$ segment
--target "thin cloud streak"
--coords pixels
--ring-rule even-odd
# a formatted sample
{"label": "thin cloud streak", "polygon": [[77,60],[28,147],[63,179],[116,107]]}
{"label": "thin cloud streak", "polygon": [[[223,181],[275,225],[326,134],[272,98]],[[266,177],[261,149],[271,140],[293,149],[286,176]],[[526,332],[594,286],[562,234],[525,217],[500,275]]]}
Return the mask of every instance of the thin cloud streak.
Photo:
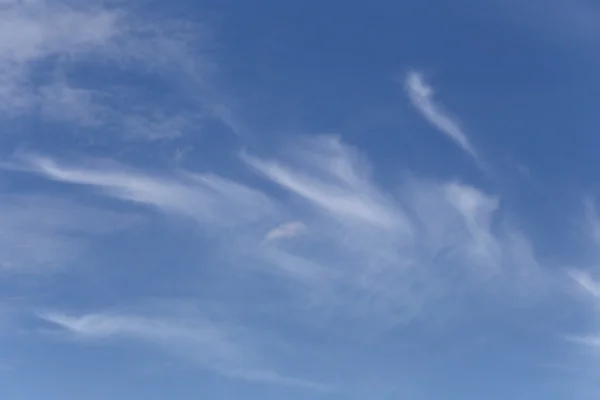
{"label": "thin cloud streak", "polygon": [[[406,217],[398,208],[394,207],[392,202],[376,190],[366,177],[359,175],[352,162],[348,147],[339,143],[337,139],[324,137],[315,141],[310,149],[298,148],[294,156],[304,162],[304,167],[294,168],[275,161],[269,161],[245,154],[241,155],[244,161],[258,172],[280,186],[299,196],[331,216],[336,216],[346,222],[364,222],[379,228],[402,231],[406,237],[411,237],[412,229]],[[302,170],[308,165],[312,170]]]}
{"label": "thin cloud streak", "polygon": [[[99,2],[73,2],[62,0],[38,0],[34,1],[11,1],[0,4],[0,118],[8,120],[25,115],[77,128],[85,133],[110,132],[119,140],[144,140],[171,139],[198,129],[198,121],[204,118],[220,119],[230,126],[234,116],[214,112],[218,89],[212,82],[218,68],[213,61],[212,52],[214,40],[209,28],[200,22],[167,21],[161,24],[144,20],[143,14],[130,11],[125,3],[115,7],[107,7]],[[147,88],[108,79],[97,81],[92,73],[83,80],[77,72],[91,63],[96,64],[117,72],[142,73],[163,86],[166,95],[178,99],[169,107],[148,100]],[[38,74],[41,63],[49,73]]]}
{"label": "thin cloud streak", "polygon": [[600,218],[597,211],[593,198],[589,197],[584,200],[584,207],[587,227],[589,235],[595,244],[596,246],[600,246]]}
{"label": "thin cloud streak", "polygon": [[449,202],[462,217],[467,231],[472,239],[470,249],[475,257],[481,257],[489,263],[493,263],[500,258],[498,244],[493,236],[491,220],[493,214],[498,208],[498,203],[497,199],[487,196],[474,188],[465,185],[454,183],[445,185],[444,191]]}
{"label": "thin cloud streak", "polygon": [[570,336],[566,338],[569,342],[595,348],[600,349],[600,336]]}
{"label": "thin cloud streak", "polygon": [[67,331],[76,337],[90,340],[119,339],[139,340],[159,347],[180,357],[187,358],[207,369],[228,377],[253,382],[292,386],[321,391],[332,390],[329,386],[297,378],[285,376],[275,371],[255,366],[263,362],[257,360],[256,354],[234,338],[237,335],[197,315],[184,318],[155,317],[112,313],[108,314],[101,313],[76,316],[53,312],[38,314],[40,319]]}
{"label": "thin cloud streak", "polygon": [[[39,156],[24,157],[16,167],[59,182],[101,189],[100,193],[121,200],[149,206],[163,213],[193,219],[202,228],[241,226],[234,236],[230,230],[221,231],[233,264],[230,268],[248,268],[272,271],[274,276],[305,288],[303,292],[291,291],[285,295],[290,307],[298,307],[306,296],[311,297],[316,310],[338,309],[340,315],[374,318],[393,324],[410,323],[447,300],[475,292],[485,295],[482,291],[492,283],[496,284],[504,302],[533,301],[543,295],[552,279],[539,264],[528,238],[505,219],[498,221],[499,200],[471,186],[458,182],[430,182],[415,178],[397,189],[394,195],[379,188],[368,175],[369,167],[354,150],[337,139],[322,137],[292,145],[289,160],[275,162],[244,154],[241,158],[264,178],[304,201],[287,203],[274,199],[274,194],[211,175],[201,175],[188,172],[158,176],[131,170],[121,165],[70,166]],[[279,226],[265,235],[265,228],[281,221],[284,214],[288,220],[305,222],[311,229],[310,234],[300,235],[300,225]]]}
{"label": "thin cloud streak", "polygon": [[570,271],[569,275],[579,286],[585,290],[587,294],[591,295],[600,301],[600,283],[596,282],[587,272],[581,271]]}
{"label": "thin cloud streak", "polygon": [[64,183],[95,187],[101,189],[110,196],[126,201],[148,205],[167,213],[188,217],[200,222],[211,223],[217,225],[226,225],[243,222],[250,223],[268,215],[276,208],[267,196],[253,189],[219,177],[215,175],[206,174],[202,175],[184,172],[171,176],[154,176],[131,170],[123,166],[87,168],[63,166],[48,158],[31,156],[24,158],[23,169],[38,173],[50,179]]}
{"label": "thin cloud streak", "polygon": [[307,228],[305,224],[299,221],[294,221],[292,222],[285,223],[274,228],[267,233],[265,237],[265,241],[270,241],[282,239],[295,237],[307,232]]}
{"label": "thin cloud streak", "polygon": [[0,270],[25,273],[46,273],[70,265],[92,245],[94,238],[112,234],[132,227],[139,218],[133,215],[83,205],[65,199],[48,196],[0,193],[0,264]]}
{"label": "thin cloud streak", "polygon": [[433,98],[434,92],[432,87],[427,84],[420,72],[412,71],[406,76],[405,85],[407,94],[412,104],[421,114],[427,121],[437,128],[457,145],[474,158],[478,160],[478,154],[469,140],[466,133],[462,129],[457,121],[450,117],[445,112],[440,106],[436,104]]}
{"label": "thin cloud streak", "polygon": [[312,283],[317,294],[324,290],[323,306],[338,298],[345,298],[344,311],[354,315],[393,315],[394,324],[411,322],[422,314],[424,309],[440,304],[440,300],[460,296],[462,291],[476,290],[483,283],[497,282],[503,293],[512,293],[503,301],[534,301],[545,293],[552,280],[539,263],[527,237],[505,220],[497,228],[494,223],[499,210],[499,199],[464,183],[456,182],[429,182],[415,178],[398,189],[398,196],[391,196],[377,187],[368,176],[369,167],[346,146],[335,138],[317,138],[308,145],[304,141],[291,152],[291,161],[270,161],[246,155],[242,158],[264,177],[312,204],[316,213],[310,212],[302,218],[310,223],[311,234],[296,238],[298,246],[278,246],[277,253],[265,252],[265,258],[302,284]]}
{"label": "thin cloud streak", "polygon": [[42,1],[20,1],[3,4],[0,18],[0,110],[9,114],[30,111],[38,101],[30,79],[35,63],[53,56],[69,55],[75,58],[91,51],[99,50],[119,34],[119,21],[120,17],[118,13],[103,10],[83,9],[77,10],[69,7],[65,4]]}

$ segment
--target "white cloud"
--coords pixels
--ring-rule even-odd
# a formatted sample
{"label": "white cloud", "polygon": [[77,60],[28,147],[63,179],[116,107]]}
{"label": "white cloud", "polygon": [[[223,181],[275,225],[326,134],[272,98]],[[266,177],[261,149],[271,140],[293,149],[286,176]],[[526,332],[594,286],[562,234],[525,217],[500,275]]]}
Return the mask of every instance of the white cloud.
{"label": "white cloud", "polygon": [[147,205],[167,213],[184,216],[200,222],[223,225],[257,221],[269,215],[274,209],[274,205],[266,195],[243,185],[209,174],[202,175],[184,172],[170,176],[155,176],[135,171],[120,165],[89,167],[72,167],[61,165],[48,158],[36,157],[28,157],[23,167],[53,180],[65,183],[94,187],[102,190],[108,195],[123,200]]}
{"label": "white cloud", "polygon": [[281,239],[294,237],[302,234],[306,232],[307,228],[305,224],[299,221],[293,221],[286,223],[282,224],[271,230],[266,234],[265,239],[268,241]]}
{"label": "white cloud", "polygon": [[494,218],[499,209],[499,202],[497,198],[489,195],[469,185],[455,181],[449,182],[430,182],[422,180],[414,180],[405,187],[407,202],[412,210],[420,228],[420,237],[418,241],[428,253],[441,255],[448,260],[464,260],[466,266],[473,265],[479,273],[500,272],[504,258],[509,247],[509,238],[513,230],[494,226]]}
{"label": "white cloud", "polygon": [[293,254],[287,251],[271,247],[264,249],[260,249],[259,253],[259,257],[264,261],[271,265],[275,266],[277,271],[282,272],[284,276],[305,284],[311,285],[315,288],[329,284],[331,280],[336,277],[336,272],[314,260],[308,259],[302,256]]}
{"label": "white cloud", "polygon": [[587,272],[573,270],[569,274],[574,281],[590,295],[591,295],[600,301],[600,283],[596,282]]}
{"label": "white cloud", "polygon": [[107,110],[97,102],[95,98],[102,95],[90,90],[86,90],[72,87],[65,82],[61,81],[57,81],[48,85],[40,87],[38,100],[40,113],[46,118],[52,120],[71,122],[85,126],[96,126],[101,124],[103,115]]}
{"label": "white cloud", "polygon": [[27,63],[47,56],[65,54],[75,55],[79,51],[87,51],[92,47],[103,45],[117,33],[118,17],[117,13],[96,9],[73,9],[65,3],[40,1],[22,1],[3,4],[3,9],[0,17],[2,33],[0,43],[0,53],[3,63],[11,63],[16,66],[25,67]]}
{"label": "white cloud", "polygon": [[[411,233],[411,228],[401,210],[393,206],[390,200],[376,190],[365,176],[360,176],[354,168],[349,148],[343,145],[336,139],[327,137],[318,139],[310,149],[297,149],[295,156],[303,162],[303,166],[298,169],[288,167],[277,162],[264,160],[248,155],[243,155],[244,161],[268,178],[274,182],[311,203],[331,216],[335,216],[349,223],[353,221],[362,221],[379,227],[402,230],[409,237]],[[310,167],[314,172],[301,170],[306,166]]]}
{"label": "white cloud", "polygon": [[262,367],[264,357],[259,356],[250,343],[231,327],[220,326],[197,314],[180,317],[151,316],[114,313],[105,313],[74,316],[51,312],[40,314],[40,318],[69,332],[79,338],[92,340],[111,339],[127,339],[141,341],[160,347],[169,352],[192,361],[207,369],[228,377],[249,381],[301,387],[317,390],[329,390],[329,386],[301,379],[285,376],[273,370]]}
{"label": "white cloud", "polygon": [[461,148],[475,158],[478,157],[477,153],[468,138],[467,134],[463,131],[458,122],[448,115],[439,105],[435,103],[433,98],[434,92],[432,87],[426,83],[421,73],[413,71],[407,75],[405,83],[408,96],[413,106],[422,114],[425,119],[453,141]]}
{"label": "white cloud", "polygon": [[572,336],[567,338],[567,340],[573,343],[579,344],[583,345],[600,349],[600,336]]}
{"label": "white cloud", "polygon": [[170,139],[182,136],[188,131],[192,129],[198,129],[201,117],[197,115],[185,113],[172,115],[162,112],[147,111],[137,115],[128,115],[122,118],[122,124],[126,134],[133,138],[140,138],[149,140]]}
{"label": "white cloud", "polygon": [[456,183],[452,183],[444,186],[444,191],[447,197],[448,202],[456,209],[463,219],[464,225],[470,236],[471,242],[469,249],[474,256],[482,258],[488,263],[493,263],[500,258],[498,244],[492,232],[492,217],[494,213],[498,208],[498,201],[484,194],[478,190],[472,187]]}
{"label": "white cloud", "polygon": [[[600,350],[600,337],[598,327],[598,308],[600,305],[600,282],[596,279],[598,271],[596,267],[584,269],[572,269],[567,271],[568,275],[576,285],[576,288],[581,295],[579,297],[588,310],[590,317],[586,324],[591,324],[592,333],[587,333],[567,336],[565,339],[569,342],[596,350]],[[586,218],[584,222],[589,236],[595,247],[599,245],[599,223],[595,208],[589,197],[585,202]],[[597,370],[598,360],[596,352],[586,351],[585,358],[592,356],[594,370]],[[578,350],[576,353],[576,357],[580,358],[584,355]]]}
{"label": "white cloud", "polygon": [[[29,115],[86,129],[99,128],[125,139],[169,139],[196,128],[199,116],[224,119],[214,108],[216,89],[211,80],[216,69],[210,55],[213,39],[209,29],[200,22],[193,24],[176,21],[158,23],[144,19],[143,13],[130,13],[126,3],[110,7],[100,2],[72,2],[64,0],[40,0],[36,1],[11,1],[0,4],[0,118],[10,120],[13,116]],[[97,73],[79,73],[91,67],[109,71],[141,74],[161,86],[161,95],[177,99],[169,110],[153,101],[154,93],[146,93],[148,85],[142,87],[109,78],[110,74],[105,74],[100,82],[96,77]]]}
{"label": "white cloud", "polygon": [[538,263],[531,244],[526,236],[499,215],[499,199],[468,185],[457,182],[430,182],[415,178],[398,189],[395,197],[377,187],[369,177],[369,167],[349,148],[336,139],[319,138],[294,147],[287,162],[266,160],[244,154],[244,160],[265,177],[311,204],[314,208],[302,211],[304,220],[310,223],[312,234],[299,237],[293,242],[279,244],[276,252],[263,250],[265,259],[302,285],[311,284],[318,295],[322,295],[321,305],[329,309],[333,304],[351,315],[378,316],[396,322],[409,322],[422,315],[425,309],[441,307],[443,300],[462,296],[464,292],[476,293],[485,298],[483,281],[493,281],[505,304],[523,301],[535,301],[547,291],[552,279]]}
{"label": "white cloud", "polygon": [[6,194],[0,194],[0,269],[5,271],[24,272],[41,272],[63,267],[66,264],[70,264],[80,256],[92,242],[92,238],[112,233],[127,228],[136,220],[133,216],[115,212],[86,206],[62,199],[45,196]]}
{"label": "white cloud", "polygon": [[118,34],[119,15],[114,12],[96,9],[74,9],[61,2],[29,1],[15,1],[2,4],[0,14],[0,110],[10,113],[28,111],[36,105],[37,99],[34,86],[29,76],[39,64],[50,57],[75,57],[103,46]]}
{"label": "white cloud", "polygon": [[586,198],[584,202],[585,214],[586,219],[585,223],[588,230],[589,235],[596,245],[600,247],[600,218],[598,215],[594,202],[592,198]]}
{"label": "white cloud", "polygon": [[[358,315],[374,317],[393,323],[406,323],[437,307],[447,307],[450,300],[468,293],[484,298],[491,283],[495,283],[495,296],[501,296],[504,303],[535,300],[544,294],[552,279],[538,263],[530,241],[499,212],[499,199],[468,185],[457,182],[430,182],[416,178],[391,191],[385,191],[378,187],[369,176],[369,167],[359,154],[336,139],[326,137],[304,141],[292,147],[287,161],[269,161],[245,154],[244,159],[251,167],[301,201],[274,200],[274,192],[262,191],[212,175],[199,175],[186,172],[158,176],[131,170],[119,165],[69,166],[41,157],[27,157],[20,167],[56,181],[101,189],[102,194],[125,201],[148,205],[162,212],[193,219],[204,228],[236,226],[235,234],[230,230],[220,231],[235,268],[262,268],[287,281],[301,285],[303,291],[289,291],[287,301],[303,301],[309,296],[316,309],[328,310],[334,307],[344,315]],[[310,235],[297,235],[305,228],[297,223],[280,226],[265,235],[265,229],[281,219],[282,214],[293,221],[305,221],[311,228]],[[275,240],[295,235],[294,240]]]}

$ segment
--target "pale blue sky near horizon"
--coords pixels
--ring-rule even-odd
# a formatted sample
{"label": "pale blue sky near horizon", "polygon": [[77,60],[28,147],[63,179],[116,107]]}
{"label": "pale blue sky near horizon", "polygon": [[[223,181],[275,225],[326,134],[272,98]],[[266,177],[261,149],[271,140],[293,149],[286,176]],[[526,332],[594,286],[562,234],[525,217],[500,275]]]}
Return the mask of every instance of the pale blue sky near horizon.
{"label": "pale blue sky near horizon", "polygon": [[600,114],[597,109],[600,30],[600,5],[588,0],[331,1],[192,1],[0,0],[0,345],[0,398],[9,400],[68,399],[287,399],[360,400],[505,399],[592,400],[600,393],[600,185]]}

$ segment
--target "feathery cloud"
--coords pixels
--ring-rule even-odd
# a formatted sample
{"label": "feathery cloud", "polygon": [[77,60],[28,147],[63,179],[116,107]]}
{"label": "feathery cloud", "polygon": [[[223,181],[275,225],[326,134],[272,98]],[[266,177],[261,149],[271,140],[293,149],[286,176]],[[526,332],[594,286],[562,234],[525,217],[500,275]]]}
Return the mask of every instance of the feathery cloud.
{"label": "feathery cloud", "polygon": [[305,224],[299,221],[294,221],[285,223],[278,226],[269,231],[264,238],[268,241],[294,237],[299,235],[307,231],[307,228]]}
{"label": "feathery cloud", "polygon": [[[71,2],[63,0],[37,0],[33,1],[11,1],[0,4],[0,114],[0,118],[10,121],[13,117],[25,115],[63,124],[68,128],[78,127],[81,132],[96,133],[99,128],[123,139],[170,139],[197,128],[199,120],[206,118],[221,119],[221,115],[212,109],[216,90],[210,78],[216,69],[209,52],[214,42],[209,30],[203,23],[148,22],[138,13],[129,12],[126,5],[108,7],[98,2]],[[125,71],[143,75],[156,84],[161,85],[164,95],[173,97],[169,107],[152,100],[154,96],[148,93],[148,87],[109,79],[107,73],[101,82],[92,74],[78,73],[91,65],[119,74]],[[181,85],[182,76],[187,81],[186,86]]]}
{"label": "feathery cloud", "polygon": [[600,218],[598,215],[593,199],[588,197],[584,201],[585,218],[586,218],[585,224],[588,231],[590,237],[597,246],[600,246]]}
{"label": "feathery cloud", "polygon": [[467,134],[463,131],[458,122],[448,115],[433,99],[434,92],[432,87],[427,84],[420,72],[412,71],[407,75],[405,83],[407,94],[412,104],[430,124],[438,128],[441,132],[447,136],[457,145],[476,159],[478,158],[477,153],[468,138]]}
{"label": "feathery cloud", "polygon": [[12,1],[1,5],[0,24],[0,110],[7,113],[30,111],[37,101],[34,86],[29,76],[39,63],[51,57],[67,56],[76,58],[82,54],[101,48],[118,34],[119,13],[98,9],[74,9],[61,2],[31,1]]}
{"label": "feathery cloud", "polygon": [[312,283],[316,291],[324,291],[323,306],[337,297],[345,300],[340,306],[353,315],[357,313],[394,316],[395,322],[408,322],[422,314],[423,309],[438,305],[441,298],[460,296],[462,291],[476,291],[483,281],[492,280],[505,290],[517,295],[512,298],[532,299],[543,294],[552,280],[538,263],[529,240],[505,219],[496,224],[499,200],[471,186],[457,182],[429,182],[417,178],[398,188],[396,197],[377,187],[368,176],[368,166],[347,146],[333,138],[317,138],[308,145],[304,142],[291,152],[291,161],[270,161],[247,155],[243,159],[262,175],[291,193],[305,200],[315,207],[304,211],[303,219],[310,222],[311,234],[298,238],[296,243],[278,247],[276,254],[265,252],[265,258],[302,284]]}
{"label": "feathery cloud", "polygon": [[131,215],[87,206],[63,199],[48,196],[13,194],[0,194],[0,221],[0,270],[24,272],[42,272],[56,269],[72,263],[80,256],[91,243],[93,238],[110,234],[129,227],[135,222],[136,218]]}
{"label": "feathery cloud", "polygon": [[[242,157],[245,162],[270,180],[306,200],[329,215],[338,217],[348,222],[355,221],[360,221],[380,227],[402,230],[406,235],[410,236],[411,228],[401,210],[393,206],[390,200],[376,190],[365,176],[360,176],[354,168],[349,149],[334,138],[325,137],[317,139],[310,149],[299,148],[294,156],[304,162],[300,168],[292,168],[277,162],[264,160],[245,154]],[[306,166],[311,167],[313,172],[301,169]]]}
{"label": "feathery cloud", "polygon": [[588,272],[574,270],[569,273],[570,277],[582,288],[590,295],[591,295],[600,301],[600,284],[591,277]]}
{"label": "feathery cloud", "polygon": [[[270,161],[244,154],[243,160],[264,177],[305,202],[276,201],[273,193],[246,186],[214,175],[200,175],[184,171],[174,174],[155,176],[128,169],[120,165],[69,166],[41,157],[24,158],[19,168],[36,173],[56,181],[101,189],[100,193],[121,200],[150,206],[162,212],[192,219],[204,227],[244,226],[232,236],[231,231],[223,231],[223,238],[236,265],[253,265],[273,272],[282,279],[310,288],[311,297],[323,311],[335,306],[344,315],[376,316],[391,323],[409,323],[428,309],[441,305],[441,300],[479,291],[483,281],[495,281],[512,300],[534,298],[542,294],[550,280],[537,261],[529,239],[504,218],[498,220],[499,199],[468,185],[457,182],[433,182],[417,179],[407,182],[393,193],[381,190],[369,176],[369,167],[357,152],[337,139],[321,137],[294,145],[287,161]],[[280,221],[282,215],[307,222],[311,227],[311,235],[297,235],[304,227],[296,224],[279,226],[265,236],[264,227]],[[287,301],[296,306],[298,292],[290,291]],[[294,241],[275,240],[296,234]]]}
{"label": "feathery cloud", "polygon": [[297,378],[285,376],[271,369],[262,368],[263,360],[239,334],[228,328],[218,325],[199,315],[188,316],[183,318],[156,316],[145,316],[115,313],[104,313],[73,316],[60,313],[51,312],[39,314],[41,319],[65,330],[79,338],[92,340],[113,339],[122,339],[139,340],[159,347],[167,351],[196,363],[207,369],[231,378],[249,381],[301,387],[316,390],[330,390],[330,386]]}
{"label": "feathery cloud", "polygon": [[569,336],[568,338],[567,336],[567,341],[576,344],[594,348],[595,349],[600,350],[600,336]]}
{"label": "feathery cloud", "polygon": [[120,165],[92,168],[63,166],[48,158],[36,157],[27,157],[22,167],[45,176],[50,179],[61,182],[98,188],[110,196],[126,201],[148,205],[167,213],[188,217],[197,221],[225,225],[233,223],[255,221],[269,214],[275,206],[267,196],[246,186],[209,174],[202,175],[184,172],[171,176],[154,176],[132,170]]}
{"label": "feathery cloud", "polygon": [[470,250],[476,257],[482,257],[488,261],[493,262],[498,259],[500,255],[497,243],[492,232],[492,215],[498,208],[498,201],[494,198],[487,196],[476,189],[472,187],[455,183],[445,185],[444,190],[448,201],[462,217],[464,222],[464,226],[472,239]]}

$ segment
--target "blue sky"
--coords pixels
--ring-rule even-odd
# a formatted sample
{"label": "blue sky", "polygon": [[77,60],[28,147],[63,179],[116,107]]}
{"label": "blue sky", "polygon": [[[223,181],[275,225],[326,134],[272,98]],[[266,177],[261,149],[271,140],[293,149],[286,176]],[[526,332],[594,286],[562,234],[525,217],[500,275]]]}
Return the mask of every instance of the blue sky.
{"label": "blue sky", "polygon": [[407,399],[596,399],[600,389],[600,157],[599,78],[600,6],[588,0],[390,1],[141,1],[0,0],[0,398],[10,400],[65,399]]}

